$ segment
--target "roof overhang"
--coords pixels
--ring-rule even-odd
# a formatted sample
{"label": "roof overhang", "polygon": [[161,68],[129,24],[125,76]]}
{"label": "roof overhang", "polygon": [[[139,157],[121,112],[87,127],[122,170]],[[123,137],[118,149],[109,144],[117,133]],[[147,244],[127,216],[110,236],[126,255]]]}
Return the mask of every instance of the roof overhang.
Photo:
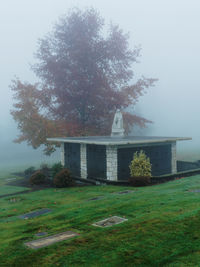
{"label": "roof overhang", "polygon": [[51,138],[47,138],[47,141],[51,142],[70,143],[88,144],[101,145],[112,145],[131,145],[157,143],[170,143],[178,141],[192,140],[192,138],[190,137],[167,137],[147,136],[130,136],[120,137],[100,136],[90,136],[86,137],[67,137],[65,138],[61,137]]}

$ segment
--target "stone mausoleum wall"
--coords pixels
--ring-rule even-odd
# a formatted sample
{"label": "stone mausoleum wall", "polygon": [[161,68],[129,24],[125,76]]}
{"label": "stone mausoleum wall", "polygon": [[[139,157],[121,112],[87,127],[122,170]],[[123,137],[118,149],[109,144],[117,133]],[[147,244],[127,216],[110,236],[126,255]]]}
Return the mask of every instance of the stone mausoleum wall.
{"label": "stone mausoleum wall", "polygon": [[69,169],[72,173],[74,175],[78,177],[82,176],[81,175],[81,155],[80,144],[76,143],[64,143],[64,156],[63,154],[64,160],[64,166]]}
{"label": "stone mausoleum wall", "polygon": [[101,145],[87,144],[86,150],[87,158],[87,177],[91,179],[98,178],[106,179],[106,166],[107,168],[106,161],[106,147],[105,145]]}
{"label": "stone mausoleum wall", "polygon": [[152,165],[152,175],[154,176],[158,176],[166,174],[172,173],[172,163],[174,164],[173,167],[175,169],[176,160],[172,162],[172,144],[167,144],[161,145],[155,144],[153,145],[147,145],[143,146],[133,147],[118,148],[118,163],[117,167],[118,169],[118,180],[128,180],[126,179],[130,177],[130,171],[129,166],[131,161],[132,161],[134,153],[137,151],[143,150],[147,156],[148,157],[150,158],[150,161]]}
{"label": "stone mausoleum wall", "polygon": [[155,176],[172,173],[176,173],[177,169],[176,162],[176,142],[167,142],[169,143],[159,144],[160,143],[130,146],[106,145],[80,144],[74,143],[66,143],[62,144],[61,149],[61,161],[64,166],[70,169],[73,175],[86,179],[88,178],[91,179],[99,178],[116,181],[117,180],[126,180],[129,178],[130,174],[129,166],[131,161],[133,158],[133,154],[137,151],[143,150],[150,159],[152,166],[152,175]]}

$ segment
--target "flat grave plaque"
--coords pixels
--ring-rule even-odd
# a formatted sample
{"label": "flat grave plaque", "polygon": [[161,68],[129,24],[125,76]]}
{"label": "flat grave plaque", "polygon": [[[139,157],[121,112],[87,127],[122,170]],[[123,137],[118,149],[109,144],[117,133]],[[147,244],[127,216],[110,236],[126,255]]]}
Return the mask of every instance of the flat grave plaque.
{"label": "flat grave plaque", "polygon": [[110,217],[100,221],[93,224],[92,224],[93,226],[102,227],[108,227],[118,224],[122,223],[128,220],[128,219],[116,216],[111,216],[113,217]]}
{"label": "flat grave plaque", "polygon": [[135,192],[136,191],[130,190],[127,190],[123,191],[117,192],[117,194],[127,194]]}
{"label": "flat grave plaque", "polygon": [[10,198],[9,201],[10,202],[14,203],[17,202],[21,201],[23,199],[19,198],[15,197],[17,198]]}
{"label": "flat grave plaque", "polygon": [[190,192],[196,193],[200,193],[200,189],[196,189],[194,190],[190,190]]}
{"label": "flat grave plaque", "polygon": [[16,178],[8,178],[4,181],[8,182],[16,180]]}
{"label": "flat grave plaque", "polygon": [[80,234],[71,231],[67,231],[58,234],[46,237],[32,241],[24,243],[27,247],[34,249],[36,249],[40,248],[45,247],[54,243],[69,239],[75,236],[79,235]]}
{"label": "flat grave plaque", "polygon": [[19,216],[19,218],[23,219],[27,219],[37,217],[44,214],[48,213],[52,211],[51,209],[45,209],[47,208],[38,210],[28,213],[24,214]]}
{"label": "flat grave plaque", "polygon": [[89,199],[89,201],[93,201],[102,199],[103,197],[104,196],[100,196],[96,197]]}

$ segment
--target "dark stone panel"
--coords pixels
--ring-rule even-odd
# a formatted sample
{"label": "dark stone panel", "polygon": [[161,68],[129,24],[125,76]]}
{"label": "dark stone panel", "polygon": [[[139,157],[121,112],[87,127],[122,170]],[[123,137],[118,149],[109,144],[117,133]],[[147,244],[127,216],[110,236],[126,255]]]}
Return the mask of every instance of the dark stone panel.
{"label": "dark stone panel", "polygon": [[106,179],[106,146],[98,145],[92,145],[88,144],[87,147],[87,164],[88,178],[92,179],[96,178],[99,178]]}
{"label": "dark stone panel", "polygon": [[157,176],[171,173],[171,144],[166,144],[168,145],[149,146],[126,148],[119,148],[118,151],[118,180],[127,180],[130,176],[130,171],[129,166],[133,158],[134,153],[137,151],[143,150],[145,153],[150,159],[150,161],[152,165],[152,174],[153,176]]}
{"label": "dark stone panel", "polygon": [[19,218],[24,219],[34,218],[44,214],[48,213],[52,211],[53,210],[45,208],[43,209],[42,209],[28,213],[24,214],[19,216]]}
{"label": "dark stone panel", "polygon": [[200,168],[200,162],[199,160],[195,162],[179,161],[177,161],[177,172],[188,171],[188,170],[192,170]]}
{"label": "dark stone panel", "polygon": [[69,169],[74,176],[80,177],[80,144],[72,143],[66,143],[64,144],[65,156],[65,167]]}

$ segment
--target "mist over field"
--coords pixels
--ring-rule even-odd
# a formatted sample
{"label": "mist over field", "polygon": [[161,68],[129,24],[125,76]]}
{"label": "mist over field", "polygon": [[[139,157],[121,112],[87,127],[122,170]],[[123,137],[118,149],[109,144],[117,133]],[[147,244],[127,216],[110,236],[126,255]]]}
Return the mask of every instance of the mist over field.
{"label": "mist over field", "polygon": [[159,80],[154,87],[149,89],[145,95],[139,99],[138,104],[132,109],[134,113],[152,121],[148,128],[135,130],[133,134],[168,136],[192,137],[193,141],[178,142],[178,158],[200,159],[200,125],[199,121],[200,107],[199,103],[200,95],[200,78],[199,74],[200,66],[200,39],[199,35],[200,25],[200,18],[199,14],[200,4],[199,0],[170,0],[166,1],[152,0],[148,1],[144,0],[110,1],[100,0],[73,0],[68,1],[62,0],[27,1],[23,0],[14,1],[8,0],[1,4],[0,15],[0,30],[1,34],[0,51],[0,71],[1,75],[0,86],[0,167],[23,165],[32,165],[44,162],[60,160],[59,150],[49,158],[42,154],[42,149],[34,150],[25,144],[16,144],[12,142],[18,134],[17,126],[10,114],[12,107],[12,93],[9,87],[13,78],[18,77],[21,81],[36,82],[37,80],[30,68],[30,64],[35,62],[34,54],[37,48],[37,40],[43,37],[50,31],[59,17],[73,7],[83,8],[92,6],[99,11],[107,24],[111,21],[130,34],[130,47],[142,45],[140,63],[133,66],[136,77],[143,75],[150,78],[158,78]]}

